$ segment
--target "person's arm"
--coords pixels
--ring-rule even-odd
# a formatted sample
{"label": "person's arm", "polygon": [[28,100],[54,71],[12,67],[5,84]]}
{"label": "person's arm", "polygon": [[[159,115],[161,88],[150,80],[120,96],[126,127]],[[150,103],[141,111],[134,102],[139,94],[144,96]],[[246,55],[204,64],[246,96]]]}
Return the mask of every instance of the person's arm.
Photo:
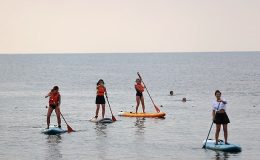
{"label": "person's arm", "polygon": [[136,84],[135,87],[136,91],[138,91],[138,88]]}
{"label": "person's arm", "polygon": [[144,92],[144,90],[146,87],[144,84],[140,86],[140,91],[143,92]]}
{"label": "person's arm", "polygon": [[215,110],[212,110],[212,120],[216,119],[215,118]]}
{"label": "person's arm", "polygon": [[220,101],[224,104],[227,104],[227,101],[223,100]]}
{"label": "person's arm", "polygon": [[51,92],[50,92],[44,97],[46,98],[50,96],[51,96]]}
{"label": "person's arm", "polygon": [[59,94],[59,96],[58,100],[59,98],[57,106],[60,107],[61,101],[61,96]]}

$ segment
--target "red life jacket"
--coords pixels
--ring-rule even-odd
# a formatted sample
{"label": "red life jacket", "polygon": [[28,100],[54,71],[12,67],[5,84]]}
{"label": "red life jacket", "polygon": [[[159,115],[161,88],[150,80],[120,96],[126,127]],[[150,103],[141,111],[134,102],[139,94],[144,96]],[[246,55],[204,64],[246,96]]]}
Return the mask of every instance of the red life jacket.
{"label": "red life jacket", "polygon": [[144,86],[141,84],[137,84],[139,83],[135,84],[135,88],[137,92],[142,92],[140,93],[144,92]]}
{"label": "red life jacket", "polygon": [[106,88],[103,86],[98,86],[97,89],[97,95],[100,96],[104,96],[105,91],[106,93]]}
{"label": "red life jacket", "polygon": [[54,105],[58,106],[60,102],[60,96],[59,92],[55,94],[51,94],[51,95],[49,99],[49,105]]}

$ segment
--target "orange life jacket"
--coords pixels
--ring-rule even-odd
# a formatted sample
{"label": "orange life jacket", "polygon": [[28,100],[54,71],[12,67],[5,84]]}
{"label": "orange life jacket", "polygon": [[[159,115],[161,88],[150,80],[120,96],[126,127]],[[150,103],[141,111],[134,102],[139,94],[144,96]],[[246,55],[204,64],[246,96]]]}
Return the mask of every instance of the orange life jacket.
{"label": "orange life jacket", "polygon": [[139,83],[135,84],[135,87],[136,91],[140,92],[144,92],[144,86],[141,84],[137,84]]}
{"label": "orange life jacket", "polygon": [[49,105],[57,105],[58,106],[60,102],[60,96],[59,92],[55,94],[52,93],[49,99]]}
{"label": "orange life jacket", "polygon": [[105,91],[106,93],[106,88],[103,86],[97,86],[97,95],[100,96],[104,96]]}

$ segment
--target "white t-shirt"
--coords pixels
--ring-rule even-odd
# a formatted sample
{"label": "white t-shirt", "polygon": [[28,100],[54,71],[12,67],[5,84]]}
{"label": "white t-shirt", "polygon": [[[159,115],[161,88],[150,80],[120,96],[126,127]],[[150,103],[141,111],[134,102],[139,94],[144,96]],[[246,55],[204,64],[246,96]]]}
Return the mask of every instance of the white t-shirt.
{"label": "white t-shirt", "polygon": [[226,105],[227,103],[224,99],[222,100],[226,102],[225,104],[222,102],[217,102],[217,100],[213,100],[212,107],[212,109],[216,111],[220,111],[221,109],[226,110]]}

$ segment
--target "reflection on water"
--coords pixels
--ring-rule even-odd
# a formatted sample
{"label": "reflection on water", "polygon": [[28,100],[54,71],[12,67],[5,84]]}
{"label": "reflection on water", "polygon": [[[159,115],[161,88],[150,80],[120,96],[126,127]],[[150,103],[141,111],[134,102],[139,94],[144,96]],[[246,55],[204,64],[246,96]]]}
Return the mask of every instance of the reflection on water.
{"label": "reflection on water", "polygon": [[106,136],[106,131],[105,130],[107,127],[107,125],[103,123],[96,123],[95,129],[97,134],[97,136],[103,136],[101,135]]}
{"label": "reflection on water", "polygon": [[55,159],[62,159],[62,155],[60,151],[60,147],[59,143],[63,142],[62,141],[62,139],[60,135],[49,135],[47,138],[47,148],[48,146],[46,156],[45,160],[46,158],[46,160]]}
{"label": "reflection on water", "polygon": [[[143,157],[146,149],[147,148],[142,146],[145,144],[146,135],[145,137],[145,123],[146,119],[144,118],[136,118],[136,122],[135,120],[134,125],[136,129],[135,134],[136,136],[133,142],[134,144],[135,151],[136,157]],[[142,158],[140,159],[144,159],[146,158]]]}
{"label": "reflection on water", "polygon": [[214,151],[216,152],[215,157],[216,160],[228,160],[232,155],[232,157],[239,154],[239,153],[226,152],[218,151]]}
{"label": "reflection on water", "polygon": [[216,155],[215,156],[216,160],[227,160],[229,157],[229,153],[227,152],[216,151]]}
{"label": "reflection on water", "polygon": [[144,127],[145,129],[145,123],[144,125],[145,121],[145,118],[136,118],[135,126],[137,127],[136,134],[139,135],[143,135],[145,132]]}
{"label": "reflection on water", "polygon": [[109,138],[107,138],[107,132],[106,134],[107,124],[101,123],[97,123],[95,127],[96,132],[97,136],[95,144],[96,144],[96,148],[97,154],[98,159],[106,159],[107,151],[107,146],[106,148],[108,141],[107,143],[107,139],[109,142]]}

